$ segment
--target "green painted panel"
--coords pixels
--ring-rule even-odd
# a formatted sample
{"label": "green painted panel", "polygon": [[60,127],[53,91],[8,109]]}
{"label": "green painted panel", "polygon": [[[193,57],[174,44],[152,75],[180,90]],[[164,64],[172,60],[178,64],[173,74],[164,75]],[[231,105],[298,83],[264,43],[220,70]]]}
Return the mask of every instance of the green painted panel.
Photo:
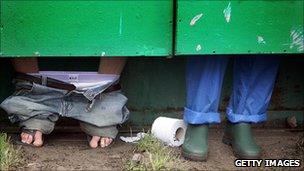
{"label": "green painted panel", "polygon": [[212,0],[178,0],[178,5],[176,49],[176,54],[237,54],[260,53],[304,53],[303,27],[304,17],[303,13],[304,1],[300,0],[235,0],[231,1],[227,0],[216,1]]}
{"label": "green painted panel", "polygon": [[51,1],[1,0],[1,27],[0,31],[2,56],[166,56],[171,54],[172,44],[172,22],[173,0],[164,0],[160,1],[156,0],[143,1],[137,0],[119,0],[82,1]]}

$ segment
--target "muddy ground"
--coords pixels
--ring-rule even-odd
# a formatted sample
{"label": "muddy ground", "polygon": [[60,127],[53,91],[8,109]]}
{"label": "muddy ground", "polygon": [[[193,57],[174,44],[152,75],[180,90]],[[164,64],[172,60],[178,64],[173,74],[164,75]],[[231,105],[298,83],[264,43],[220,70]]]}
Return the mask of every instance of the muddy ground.
{"label": "muddy ground", "polygon": [[[18,168],[22,169],[33,170],[87,170],[123,170],[126,162],[128,160],[133,157],[134,145],[125,143],[118,140],[109,148],[105,149],[90,149],[87,144],[85,135],[77,133],[58,133],[49,136],[45,139],[46,143],[42,148],[22,147],[24,160],[24,164]],[[221,139],[223,133],[223,129],[213,129],[210,131],[209,146],[209,154],[207,162],[191,162],[183,159],[180,155],[180,148],[174,148],[174,153],[177,157],[176,161],[174,161],[174,168],[182,170],[230,170],[241,169],[234,166],[234,162],[235,158],[229,146],[222,144]],[[277,159],[282,158],[287,159],[300,158],[302,159],[301,168],[292,168],[298,170],[303,169],[303,155],[297,153],[296,142],[303,133],[303,131],[278,130],[262,129],[255,129],[254,133],[258,143],[263,149],[263,153],[262,158],[275,158]]]}

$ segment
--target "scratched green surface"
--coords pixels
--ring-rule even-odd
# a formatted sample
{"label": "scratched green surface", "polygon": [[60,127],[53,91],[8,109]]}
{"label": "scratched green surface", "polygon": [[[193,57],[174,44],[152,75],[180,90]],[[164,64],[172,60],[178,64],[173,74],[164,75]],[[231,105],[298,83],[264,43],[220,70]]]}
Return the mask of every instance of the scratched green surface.
{"label": "scratched green surface", "polygon": [[75,0],[67,1],[53,1],[1,0],[1,28],[0,32],[1,42],[1,49],[2,56],[104,56],[167,56],[171,54],[172,44],[172,16],[173,0],[152,0],[146,1],[122,0],[116,1],[112,0],[86,1],[79,1]]}
{"label": "scratched green surface", "polygon": [[[176,54],[237,54],[260,53],[304,53],[303,36],[303,27],[304,17],[303,10],[304,4],[303,0],[226,0],[178,0],[178,7],[176,49]],[[190,24],[193,18],[201,13],[203,15],[194,24]],[[230,10],[230,20],[226,20],[225,11],[228,16]]]}

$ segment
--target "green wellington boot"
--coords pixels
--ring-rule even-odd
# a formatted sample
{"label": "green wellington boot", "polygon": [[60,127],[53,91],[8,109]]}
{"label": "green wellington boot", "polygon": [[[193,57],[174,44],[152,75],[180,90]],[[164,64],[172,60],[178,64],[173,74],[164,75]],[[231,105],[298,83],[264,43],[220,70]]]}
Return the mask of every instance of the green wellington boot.
{"label": "green wellington boot", "polygon": [[182,148],[182,155],[187,159],[193,160],[196,161],[205,161],[207,160],[208,146],[208,125],[196,125],[188,124],[184,142]]}
{"label": "green wellington boot", "polygon": [[260,158],[261,153],[261,149],[256,143],[252,135],[251,130],[251,124],[247,123],[241,123],[233,124],[229,122],[228,122],[226,127],[224,136],[222,142],[228,145],[231,145],[234,153],[237,158],[246,159],[253,159]]}

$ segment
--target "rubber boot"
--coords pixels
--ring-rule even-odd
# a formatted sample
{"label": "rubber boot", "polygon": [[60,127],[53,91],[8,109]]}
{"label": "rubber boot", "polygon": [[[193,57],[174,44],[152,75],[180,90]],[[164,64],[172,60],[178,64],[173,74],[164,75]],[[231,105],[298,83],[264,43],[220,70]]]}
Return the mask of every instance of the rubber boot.
{"label": "rubber boot", "polygon": [[228,122],[226,126],[225,133],[222,141],[226,144],[232,146],[232,147],[234,154],[237,158],[244,159],[255,159],[260,158],[261,153],[261,149],[256,143],[252,135],[251,128],[251,124],[247,123],[239,123],[233,124],[229,122]]}
{"label": "rubber boot", "polygon": [[207,160],[208,146],[208,125],[196,125],[188,124],[184,142],[182,148],[182,155],[187,159],[193,160],[196,161],[205,161]]}

